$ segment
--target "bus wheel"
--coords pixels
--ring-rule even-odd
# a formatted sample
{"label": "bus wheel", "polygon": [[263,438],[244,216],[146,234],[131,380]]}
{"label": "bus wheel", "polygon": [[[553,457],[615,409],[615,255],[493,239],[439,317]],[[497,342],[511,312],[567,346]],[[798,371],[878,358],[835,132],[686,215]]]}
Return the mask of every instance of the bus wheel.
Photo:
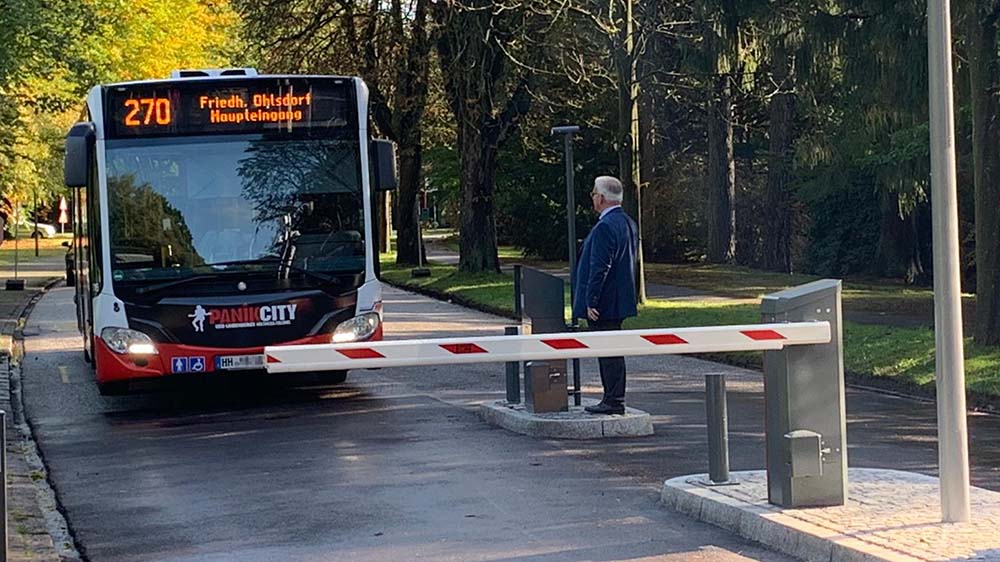
{"label": "bus wheel", "polygon": [[99,393],[104,396],[116,396],[126,394],[129,388],[128,382],[124,381],[112,381],[114,382],[101,383],[97,383]]}

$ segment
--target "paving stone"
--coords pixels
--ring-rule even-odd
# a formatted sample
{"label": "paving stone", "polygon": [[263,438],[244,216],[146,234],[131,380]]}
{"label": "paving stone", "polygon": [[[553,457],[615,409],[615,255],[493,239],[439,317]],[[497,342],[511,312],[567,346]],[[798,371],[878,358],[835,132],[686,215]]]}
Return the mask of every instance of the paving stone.
{"label": "paving stone", "polygon": [[[960,524],[940,522],[940,498],[937,478],[919,474],[890,470],[851,468],[849,472],[848,500],[844,506],[817,508],[780,508],[767,503],[766,473],[762,471],[746,471],[733,473],[732,477],[740,482],[739,486],[709,487],[693,485],[705,475],[678,477],[666,482],[661,496],[663,503],[686,514],[735,531],[747,538],[800,558],[833,562],[933,562],[956,561],[1000,562],[1000,493],[973,487],[971,491],[972,521]],[[688,507],[695,501],[702,507],[697,512]],[[735,520],[740,521],[735,530],[731,522]],[[731,510],[735,515],[723,514]]]}

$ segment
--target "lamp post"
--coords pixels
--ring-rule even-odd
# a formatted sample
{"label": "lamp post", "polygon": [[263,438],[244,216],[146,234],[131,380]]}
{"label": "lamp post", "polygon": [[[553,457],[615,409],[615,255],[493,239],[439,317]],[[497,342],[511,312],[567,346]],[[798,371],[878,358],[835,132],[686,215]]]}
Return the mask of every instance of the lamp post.
{"label": "lamp post", "polygon": [[952,82],[950,17],[949,0],[928,0],[928,43],[929,67],[931,186],[933,241],[936,374],[939,466],[942,518],[944,522],[963,522],[970,520],[970,502],[967,430],[959,258],[955,144]]}
{"label": "lamp post", "polygon": [[551,128],[551,135],[563,135],[564,141],[565,177],[567,197],[567,217],[570,281],[570,303],[572,307],[575,294],[576,258],[575,199],[574,180],[573,145],[573,135],[581,130],[579,126],[559,126]]}

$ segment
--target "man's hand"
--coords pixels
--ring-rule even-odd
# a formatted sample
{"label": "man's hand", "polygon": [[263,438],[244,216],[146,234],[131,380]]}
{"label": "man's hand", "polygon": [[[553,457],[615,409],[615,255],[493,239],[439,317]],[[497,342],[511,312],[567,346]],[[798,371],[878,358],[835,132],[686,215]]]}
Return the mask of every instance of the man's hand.
{"label": "man's hand", "polygon": [[588,307],[587,310],[587,316],[589,320],[594,321],[599,321],[600,314],[597,309]]}

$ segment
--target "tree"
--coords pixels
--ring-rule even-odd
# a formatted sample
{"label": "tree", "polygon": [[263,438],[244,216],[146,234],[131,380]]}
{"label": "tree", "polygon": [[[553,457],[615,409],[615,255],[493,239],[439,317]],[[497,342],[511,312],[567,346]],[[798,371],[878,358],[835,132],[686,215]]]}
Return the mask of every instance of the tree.
{"label": "tree", "polygon": [[762,227],[762,264],[764,268],[780,272],[791,273],[793,268],[792,257],[793,203],[790,187],[792,179],[792,152],[794,148],[796,95],[794,85],[794,64],[788,43],[791,33],[783,29],[772,39],[771,52],[771,75],[775,90],[770,94],[768,131],[769,143],[768,166]]}
{"label": "tree", "polygon": [[[461,213],[459,234],[460,270],[469,272],[500,271],[497,247],[494,194],[499,146],[515,132],[520,120],[530,107],[531,100],[529,88],[535,72],[531,64],[538,55],[538,49],[530,50],[531,36],[543,33],[541,18],[532,13],[525,4],[502,5],[490,0],[472,0],[464,4],[451,0],[442,0],[436,4],[436,18],[442,29],[436,46],[449,105],[457,121],[457,148],[459,153]],[[525,56],[523,60],[513,58],[514,53]]]}
{"label": "tree", "polygon": [[1000,4],[994,1],[984,2],[969,2],[969,13],[965,15],[968,44],[968,59],[972,114],[972,144],[974,167],[975,207],[976,307],[975,342],[986,345],[1000,345],[1000,253],[1000,150],[1000,125],[997,121],[997,113],[1000,108],[996,92],[1000,86],[1000,57],[998,53],[998,19],[1000,15]]}
{"label": "tree", "polygon": [[240,0],[238,4],[246,22],[245,35],[254,45],[265,65],[283,69],[338,74],[359,73],[369,88],[373,119],[380,132],[397,143],[399,164],[399,188],[396,196],[397,264],[417,264],[419,256],[418,242],[419,196],[422,186],[424,119],[428,103],[429,73],[434,43],[434,29],[430,14],[431,0],[415,0],[405,3],[401,0],[361,2],[353,0],[315,0],[297,3]]}
{"label": "tree", "polygon": [[[732,102],[733,74],[738,58],[738,26],[732,0],[723,0],[720,6],[709,6],[712,2],[702,3],[704,51],[708,65],[706,126],[708,138],[708,260],[717,263],[733,263],[736,258],[736,212],[735,163],[733,139],[733,113]],[[709,14],[712,8],[721,9],[717,14]]]}
{"label": "tree", "polygon": [[83,0],[79,2],[44,2],[40,0],[20,0],[0,5],[0,108],[0,189],[7,199],[25,200],[29,194],[37,194],[40,201],[50,201],[65,190],[61,180],[62,145],[66,130],[80,116],[86,91],[97,83],[147,78],[163,78],[174,68],[219,65],[232,50],[230,32],[235,20],[225,0],[182,0],[166,3],[149,0]]}

